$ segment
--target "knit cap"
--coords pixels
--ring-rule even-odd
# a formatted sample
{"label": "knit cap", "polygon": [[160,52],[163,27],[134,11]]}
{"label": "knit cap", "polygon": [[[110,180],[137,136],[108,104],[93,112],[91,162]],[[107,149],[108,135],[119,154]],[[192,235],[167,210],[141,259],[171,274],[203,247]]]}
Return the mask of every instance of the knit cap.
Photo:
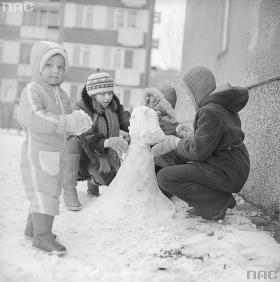
{"label": "knit cap", "polygon": [[159,88],[159,89],[162,93],[167,101],[171,104],[172,108],[174,109],[176,105],[177,97],[175,88],[167,85],[165,85]]}
{"label": "knit cap", "polygon": [[182,80],[185,85],[190,91],[197,106],[198,105],[199,105],[202,100],[203,99],[208,96],[216,89],[216,85],[215,78],[212,72],[207,68],[203,66],[196,66],[188,71],[183,77]]}
{"label": "knit cap", "polygon": [[111,76],[107,73],[103,72],[98,72],[100,73],[94,73],[89,76],[87,80],[86,87],[87,93],[91,96],[107,92],[114,91],[114,81]]}

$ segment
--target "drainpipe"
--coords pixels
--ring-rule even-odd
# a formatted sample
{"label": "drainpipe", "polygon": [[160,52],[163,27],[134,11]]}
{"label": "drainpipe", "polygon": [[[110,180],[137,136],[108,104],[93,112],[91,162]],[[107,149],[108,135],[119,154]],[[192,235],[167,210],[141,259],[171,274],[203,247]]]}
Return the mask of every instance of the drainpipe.
{"label": "drainpipe", "polygon": [[151,57],[152,45],[153,33],[154,15],[155,4],[155,0],[148,0],[149,6],[149,23],[147,35],[146,46],[146,59],[145,70],[143,86],[144,88],[148,86],[149,82],[150,71]]}

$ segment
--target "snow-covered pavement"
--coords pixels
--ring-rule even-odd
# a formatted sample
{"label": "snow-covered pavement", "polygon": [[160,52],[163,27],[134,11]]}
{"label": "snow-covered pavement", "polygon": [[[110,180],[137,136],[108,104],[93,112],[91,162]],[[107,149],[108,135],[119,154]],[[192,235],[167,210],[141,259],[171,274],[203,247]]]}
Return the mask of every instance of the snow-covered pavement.
{"label": "snow-covered pavement", "polygon": [[[61,215],[55,219],[54,232],[58,235],[59,241],[66,245],[69,253],[63,257],[50,256],[33,249],[30,242],[24,238],[23,233],[27,212],[28,204],[21,181],[19,162],[20,148],[24,137],[13,134],[8,135],[3,129],[0,133],[0,238],[0,281],[36,281],[40,282],[65,281],[69,282],[104,281],[134,282],[141,281],[189,282],[194,281],[224,281],[231,282],[248,281],[247,270],[279,271],[272,273],[279,275],[272,281],[280,281],[280,245],[276,243],[272,237],[265,233],[257,230],[255,226],[238,210],[229,211],[224,221],[220,223],[208,222],[199,218],[188,218],[185,214],[185,205],[179,200],[175,201],[177,212],[176,218],[153,225],[149,220],[143,224],[128,224],[125,220],[116,222],[102,220],[94,211],[95,202],[99,199],[88,199],[86,195],[86,188],[85,183],[80,183],[78,189],[80,199],[83,205],[83,210],[79,212],[69,212],[61,204]],[[108,189],[103,188],[102,193],[111,193]],[[267,281],[267,279],[258,279],[258,281]]]}

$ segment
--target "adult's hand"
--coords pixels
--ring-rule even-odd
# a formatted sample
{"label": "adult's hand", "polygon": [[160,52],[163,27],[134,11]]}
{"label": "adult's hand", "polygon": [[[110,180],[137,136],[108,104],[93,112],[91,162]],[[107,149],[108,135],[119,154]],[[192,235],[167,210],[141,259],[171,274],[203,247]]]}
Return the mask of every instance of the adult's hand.
{"label": "adult's hand", "polygon": [[181,139],[173,135],[167,135],[163,142],[158,143],[152,147],[151,151],[154,157],[158,157],[159,156],[167,153],[175,149],[177,149],[176,148],[178,144]]}

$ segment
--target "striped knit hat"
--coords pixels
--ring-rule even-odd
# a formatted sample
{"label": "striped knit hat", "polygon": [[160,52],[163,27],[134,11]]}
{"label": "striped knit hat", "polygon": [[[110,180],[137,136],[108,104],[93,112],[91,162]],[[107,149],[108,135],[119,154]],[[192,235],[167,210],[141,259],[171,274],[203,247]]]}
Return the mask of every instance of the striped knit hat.
{"label": "striped knit hat", "polygon": [[111,76],[107,73],[103,72],[98,72],[100,73],[94,73],[89,76],[87,80],[86,87],[87,93],[91,96],[107,92],[114,91],[114,82]]}
{"label": "striped knit hat", "polygon": [[188,71],[182,78],[183,84],[185,84],[191,93],[196,104],[198,107],[203,98],[204,98],[208,96],[216,89],[216,85],[215,78],[212,72],[207,68],[203,66],[196,66]]}

